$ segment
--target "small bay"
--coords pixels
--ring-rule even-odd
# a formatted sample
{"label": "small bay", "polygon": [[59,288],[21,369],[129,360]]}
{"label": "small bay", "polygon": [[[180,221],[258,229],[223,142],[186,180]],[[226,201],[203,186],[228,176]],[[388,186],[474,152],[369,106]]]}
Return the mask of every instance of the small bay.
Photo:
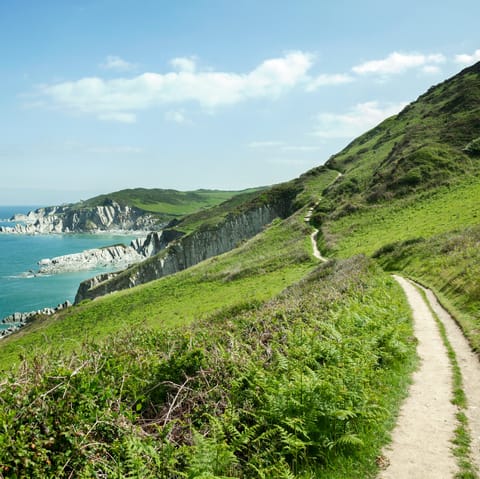
{"label": "small bay", "polygon": [[[79,283],[83,280],[93,276],[98,273],[114,270],[105,268],[100,269],[52,275],[34,275],[38,268],[37,262],[42,259],[79,252],[88,249],[122,243],[128,245],[135,235],[107,234],[64,234],[34,235],[0,234],[0,320],[5,317],[15,312],[26,312],[56,306],[66,300],[73,302]],[[13,225],[6,220],[16,213],[26,213],[36,206],[0,206],[0,225]],[[0,325],[0,330],[5,325]]]}

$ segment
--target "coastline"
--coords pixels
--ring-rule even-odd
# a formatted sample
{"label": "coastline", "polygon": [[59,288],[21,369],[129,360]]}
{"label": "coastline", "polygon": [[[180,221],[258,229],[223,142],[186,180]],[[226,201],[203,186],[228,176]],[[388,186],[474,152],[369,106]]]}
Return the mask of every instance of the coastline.
{"label": "coastline", "polygon": [[73,305],[69,300],[67,300],[53,308],[51,307],[46,307],[40,310],[25,312],[16,312],[0,320],[0,325],[8,325],[8,327],[4,329],[0,329],[0,340],[5,338],[21,329],[36,319],[40,316],[50,316]]}

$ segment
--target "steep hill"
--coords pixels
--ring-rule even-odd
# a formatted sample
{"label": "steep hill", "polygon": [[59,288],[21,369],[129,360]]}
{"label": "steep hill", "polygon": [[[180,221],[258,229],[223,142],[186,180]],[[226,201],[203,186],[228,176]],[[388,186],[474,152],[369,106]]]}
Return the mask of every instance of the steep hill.
{"label": "steep hill", "polygon": [[327,197],[336,203],[337,212],[413,194],[440,186],[454,183],[466,175],[477,174],[480,168],[480,63],[464,70],[457,75],[430,89],[397,115],[388,119],[355,140],[343,150],[329,159],[325,165],[343,172],[343,177],[328,192]]}
{"label": "steep hill", "polygon": [[[117,275],[95,298],[33,323],[0,343],[0,366],[13,368],[0,385],[0,421],[3,426],[0,447],[1,474],[7,477],[142,477],[235,478],[263,477],[374,478],[382,461],[381,447],[386,443],[416,361],[410,311],[399,286],[390,278],[389,270],[398,270],[433,286],[453,309],[473,346],[480,345],[479,290],[480,259],[478,254],[480,179],[480,62],[428,91],[400,113],[358,138],[327,162],[292,181],[261,192],[248,193],[174,221],[168,227],[183,236],[158,255]],[[319,245],[330,261],[323,265],[311,255],[311,222],[320,230]],[[468,462],[468,425],[464,422],[458,461]],[[207,258],[214,244],[228,246],[227,252]],[[156,279],[158,270],[177,263],[169,276]],[[149,281],[131,288],[142,275]],[[247,237],[237,236],[251,224]],[[461,396],[461,377],[455,394]],[[313,207],[310,222],[304,220]]]}

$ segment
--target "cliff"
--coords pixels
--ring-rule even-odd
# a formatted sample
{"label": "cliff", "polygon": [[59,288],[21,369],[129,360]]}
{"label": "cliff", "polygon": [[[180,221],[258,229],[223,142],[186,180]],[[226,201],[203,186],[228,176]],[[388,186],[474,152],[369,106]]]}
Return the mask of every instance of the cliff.
{"label": "cliff", "polygon": [[75,304],[85,299],[92,299],[115,291],[129,288],[178,272],[194,265],[206,259],[226,252],[236,247],[239,243],[256,235],[269,223],[274,219],[285,214],[284,205],[273,206],[269,205],[261,205],[239,214],[230,214],[218,225],[201,228],[170,243],[166,249],[158,254],[140,263],[121,272],[97,276],[81,283],[75,299]]}
{"label": "cliff", "polygon": [[13,226],[0,227],[0,232],[25,234],[48,233],[89,232],[101,232],[120,230],[149,230],[156,229],[156,218],[152,215],[135,207],[123,206],[112,200],[106,200],[102,206],[82,207],[74,205],[57,206],[42,208],[32,211],[25,215],[16,215],[12,220],[20,222]]}
{"label": "cliff", "polygon": [[172,241],[183,235],[177,231],[165,230],[167,231],[153,232],[148,234],[146,238],[138,238],[132,241],[129,246],[121,244],[102,248],[97,248],[86,250],[82,252],[39,260],[39,274],[53,274],[74,271],[86,270],[101,267],[125,267],[139,262],[162,251]]}

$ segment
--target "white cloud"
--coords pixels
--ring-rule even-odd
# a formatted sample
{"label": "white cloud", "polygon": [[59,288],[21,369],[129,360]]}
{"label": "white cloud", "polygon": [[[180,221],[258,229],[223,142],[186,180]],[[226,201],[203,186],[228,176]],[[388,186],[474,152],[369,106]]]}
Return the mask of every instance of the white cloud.
{"label": "white cloud", "polygon": [[305,165],[309,165],[311,162],[310,160],[295,158],[267,158],[265,161],[268,163],[276,165],[289,166],[295,166],[297,167]]}
{"label": "white cloud", "polygon": [[136,122],[136,115],[131,113],[117,112],[112,112],[108,113],[102,113],[98,114],[98,119],[105,121],[113,121],[123,123],[131,124]]}
{"label": "white cloud", "polygon": [[368,74],[389,75],[402,73],[409,69],[422,67],[435,66],[442,63],[446,60],[443,54],[433,54],[427,55],[416,53],[409,53],[405,54],[397,52],[393,52],[385,58],[381,60],[372,60],[353,67],[352,71],[360,75]]}
{"label": "white cloud", "polygon": [[309,152],[321,150],[323,148],[319,146],[299,145],[288,145],[281,148],[283,149],[281,150],[286,151],[305,152]]}
{"label": "white cloud", "polygon": [[464,65],[470,65],[478,61],[480,61],[480,49],[476,49],[474,53],[470,55],[468,54],[459,54],[455,56],[455,62]]}
{"label": "white cloud", "polygon": [[164,73],[146,73],[130,78],[120,78],[109,80],[93,77],[41,86],[40,94],[48,98],[54,107],[79,113],[96,115],[98,119],[133,123],[136,119],[135,112],[165,105],[195,102],[207,109],[230,105],[251,99],[274,99],[284,94],[305,80],[314,58],[308,53],[297,51],[285,54],[283,57],[266,60],[248,73],[238,73],[215,71],[190,71],[194,65],[192,60],[178,58],[173,60],[176,67],[184,70]]}
{"label": "white cloud", "polygon": [[246,145],[250,148],[261,149],[274,149],[277,151],[284,151],[307,152],[316,151],[321,149],[322,147],[318,146],[302,145],[289,145],[282,141],[270,140],[272,141],[254,141]]}
{"label": "white cloud", "polygon": [[406,103],[380,105],[376,100],[371,102],[361,103],[356,105],[348,112],[343,114],[323,113],[319,114],[316,118],[317,122],[314,133],[318,137],[327,139],[336,138],[353,138],[376,125],[388,117],[397,113],[406,106]]}
{"label": "white cloud", "polygon": [[440,68],[436,65],[425,65],[422,69],[423,72],[429,74],[436,74],[440,72]]}
{"label": "white cloud", "polygon": [[104,63],[100,64],[103,69],[116,71],[119,72],[124,72],[134,70],[137,66],[137,65],[129,62],[117,56],[109,55],[106,59]]}
{"label": "white cloud", "polygon": [[309,92],[314,91],[320,87],[325,86],[331,86],[349,83],[353,82],[355,80],[352,76],[345,74],[323,74],[311,79],[308,83],[305,90]]}
{"label": "white cloud", "polygon": [[178,57],[171,60],[170,63],[174,69],[175,69],[181,72],[186,72],[191,73],[195,72],[196,68],[196,66],[195,59],[192,57],[188,58],[184,57]]}

